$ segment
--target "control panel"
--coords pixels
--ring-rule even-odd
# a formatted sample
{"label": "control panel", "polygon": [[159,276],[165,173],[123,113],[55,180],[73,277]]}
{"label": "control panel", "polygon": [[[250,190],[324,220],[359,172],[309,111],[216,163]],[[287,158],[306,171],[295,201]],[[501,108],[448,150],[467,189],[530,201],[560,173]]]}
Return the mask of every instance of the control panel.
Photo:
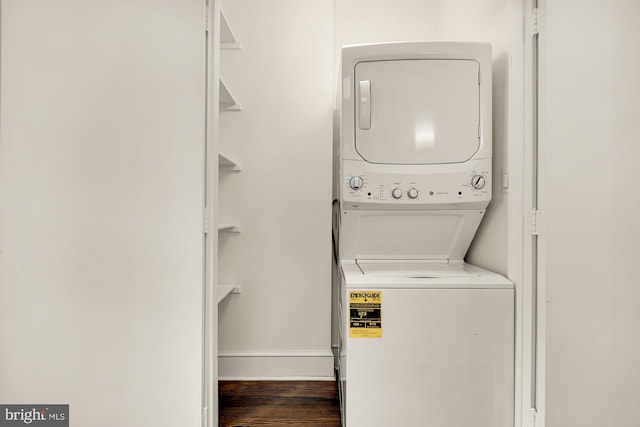
{"label": "control panel", "polygon": [[401,206],[439,204],[450,204],[489,201],[491,197],[491,179],[490,170],[479,170],[470,171],[465,173],[461,172],[434,174],[388,174],[347,173],[343,176],[345,180],[343,187],[343,200],[348,202],[361,203],[393,204]]}

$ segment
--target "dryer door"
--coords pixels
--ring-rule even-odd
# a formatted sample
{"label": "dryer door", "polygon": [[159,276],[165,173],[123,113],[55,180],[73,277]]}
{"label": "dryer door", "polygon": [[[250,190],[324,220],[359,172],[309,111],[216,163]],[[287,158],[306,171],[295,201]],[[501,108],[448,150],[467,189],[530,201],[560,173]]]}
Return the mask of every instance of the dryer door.
{"label": "dryer door", "polygon": [[459,163],[470,159],[480,147],[480,103],[479,64],[474,60],[397,60],[361,62],[355,66],[355,148],[362,158],[370,163],[393,164],[426,164]]}

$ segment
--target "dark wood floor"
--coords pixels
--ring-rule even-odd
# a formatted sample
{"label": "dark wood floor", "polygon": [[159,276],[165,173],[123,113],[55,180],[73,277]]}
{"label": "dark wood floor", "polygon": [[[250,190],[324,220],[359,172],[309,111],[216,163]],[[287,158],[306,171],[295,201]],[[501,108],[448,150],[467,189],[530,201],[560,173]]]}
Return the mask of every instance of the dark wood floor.
{"label": "dark wood floor", "polygon": [[219,427],[283,426],[320,427],[341,427],[337,386],[335,382],[329,381],[220,381],[219,386]]}

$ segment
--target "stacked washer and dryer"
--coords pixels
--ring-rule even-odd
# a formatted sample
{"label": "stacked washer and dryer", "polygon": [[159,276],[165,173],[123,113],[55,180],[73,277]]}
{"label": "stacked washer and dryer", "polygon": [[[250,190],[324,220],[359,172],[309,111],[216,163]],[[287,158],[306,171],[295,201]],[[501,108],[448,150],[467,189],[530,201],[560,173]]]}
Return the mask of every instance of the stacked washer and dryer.
{"label": "stacked washer and dryer", "polygon": [[492,165],[492,100],[491,46],[480,43],[407,42],[343,47],[339,88],[334,167],[334,233],[333,336],[343,421],[345,427],[431,426],[436,427],[510,427],[514,426],[514,289],[511,282],[499,275],[465,263],[464,258],[491,199]]}

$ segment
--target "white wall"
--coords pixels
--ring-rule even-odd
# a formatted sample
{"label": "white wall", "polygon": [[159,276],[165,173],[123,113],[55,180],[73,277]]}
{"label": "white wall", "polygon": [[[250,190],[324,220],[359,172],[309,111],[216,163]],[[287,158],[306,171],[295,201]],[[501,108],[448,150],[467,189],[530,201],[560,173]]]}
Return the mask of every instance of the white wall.
{"label": "white wall", "polygon": [[640,133],[640,56],[638,52],[640,4],[637,0],[597,1],[552,0],[546,2],[542,73],[544,88],[542,92],[544,126],[540,137],[543,150],[541,201],[540,208],[544,215],[544,234],[541,238],[545,263],[547,325],[546,426],[551,427],[577,426],[590,427],[612,426],[629,427],[640,425],[638,406],[640,399],[640,341],[638,337],[640,289],[637,271],[640,235],[640,223],[637,217],[640,201],[639,183]]}
{"label": "white wall", "polygon": [[502,194],[501,183],[502,170],[506,167],[507,151],[507,56],[509,29],[508,0],[334,0],[334,56],[335,60],[334,75],[337,76],[340,46],[349,44],[412,40],[456,41],[479,41],[490,42],[493,47],[493,134],[494,162],[493,199],[467,256],[467,261],[503,274],[507,273],[507,196]]}
{"label": "white wall", "polygon": [[115,0],[107,2],[95,0],[3,0],[1,29],[0,208],[0,401],[4,404],[70,404],[71,426],[195,426],[201,424],[202,378],[202,306],[203,236],[202,232],[204,128],[204,11],[201,0]]}
{"label": "white wall", "polygon": [[243,49],[239,51],[221,51],[221,75],[243,107],[242,112],[221,112],[221,149],[242,164],[242,173],[220,174],[220,222],[238,221],[241,234],[220,234],[219,278],[221,282],[234,282],[242,287],[242,294],[229,296],[219,307],[219,326],[220,376],[323,376],[329,379],[333,375],[330,347],[331,186],[332,114],[332,3],[325,0],[274,0],[232,0],[221,4]]}
{"label": "white wall", "polygon": [[[236,282],[242,289],[241,295],[232,295],[220,305],[220,376],[244,376],[331,375],[330,348],[331,183],[332,115],[340,47],[344,44],[401,40],[463,40],[492,42],[494,51],[494,143],[495,175],[500,178],[506,157],[506,54],[508,30],[507,0],[462,1],[406,0],[401,1],[337,0],[333,2],[282,0],[267,2],[256,0],[236,0],[223,3],[223,9],[244,49],[222,52],[221,75],[245,110],[239,113],[223,112],[221,119],[221,148],[242,164],[242,173],[221,174],[220,222],[239,222],[243,233],[220,236],[220,282]],[[469,256],[469,261],[506,274],[506,201],[501,192],[499,180],[494,180],[494,198]]]}

